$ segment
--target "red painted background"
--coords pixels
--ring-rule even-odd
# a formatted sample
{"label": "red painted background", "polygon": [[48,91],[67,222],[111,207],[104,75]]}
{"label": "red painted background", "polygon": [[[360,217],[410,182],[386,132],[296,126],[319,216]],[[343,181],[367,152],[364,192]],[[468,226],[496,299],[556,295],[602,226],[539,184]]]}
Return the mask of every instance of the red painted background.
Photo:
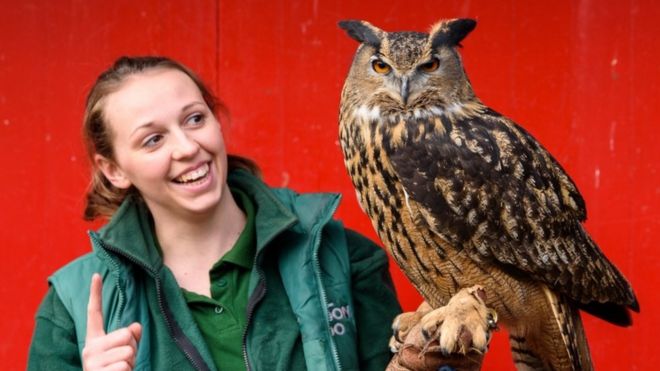
{"label": "red painted background", "polygon": [[[363,18],[383,28],[425,30],[438,19],[468,16],[478,19],[478,28],[464,41],[463,60],[476,91],[485,103],[518,121],[543,142],[571,174],[586,199],[589,213],[588,230],[635,287],[642,309],[632,328],[620,329],[583,315],[597,370],[655,369],[660,360],[656,336],[660,325],[658,289],[659,184],[658,159],[659,114],[660,9],[653,0],[603,1],[389,1],[218,1],[69,1],[0,1],[0,175],[0,270],[3,278],[0,287],[0,357],[2,368],[24,368],[36,309],[46,289],[46,277],[58,267],[89,249],[85,229],[96,227],[80,220],[88,168],[79,133],[84,97],[97,74],[121,54],[164,54],[180,60],[201,74],[230,108],[232,121],[223,123],[231,150],[258,160],[270,185],[286,185],[302,191],[338,191],[345,195],[339,214],[346,224],[376,238],[366,217],[360,212],[343,165],[337,141],[337,115],[340,90],[357,44],[336,27],[338,19]],[[505,333],[498,333],[484,369],[512,370]],[[397,269],[391,268],[405,309],[414,309],[420,300]]]}

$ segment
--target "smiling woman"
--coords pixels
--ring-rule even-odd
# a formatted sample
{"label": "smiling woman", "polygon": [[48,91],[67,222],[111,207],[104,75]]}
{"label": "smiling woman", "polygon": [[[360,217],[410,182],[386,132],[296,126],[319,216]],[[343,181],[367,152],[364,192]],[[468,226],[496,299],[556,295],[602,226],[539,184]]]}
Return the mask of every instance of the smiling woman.
{"label": "smiling woman", "polygon": [[[390,279],[385,252],[370,241],[332,219],[340,197],[332,194],[300,194],[284,189],[271,189],[259,179],[257,167],[251,161],[227,154],[220,124],[215,116],[219,107],[210,91],[190,70],[174,61],[163,57],[123,57],[99,77],[88,97],[83,130],[93,170],[84,218],[109,218],[109,222],[97,232],[90,232],[93,251],[67,265],[49,278],[50,288],[38,311],[28,369],[148,369],[165,370],[266,369],[270,370],[313,369],[384,369],[391,357],[388,347],[391,321],[400,310]],[[342,316],[329,315],[342,307]]]}
{"label": "smiling woman", "polygon": [[[136,188],[149,207],[158,226],[161,218],[169,214],[176,215],[184,220],[196,220],[195,214],[205,218],[218,218],[226,220],[221,214],[228,212],[235,215],[239,213],[228,191],[226,183],[227,169],[226,152],[219,124],[205,102],[200,91],[189,77],[181,71],[168,69],[155,69],[127,78],[120,90],[108,95],[105,100],[106,118],[113,134],[114,160],[99,154],[94,155],[94,162],[113,186],[120,189]],[[191,183],[193,174],[200,174],[200,169],[204,179]],[[228,202],[220,203],[224,191]]]}
{"label": "smiling woman", "polygon": [[[139,154],[139,147],[143,147],[143,152],[150,153],[164,137],[160,131],[167,122],[167,118],[157,117],[163,107],[171,107],[158,99],[166,98],[179,102],[168,102],[180,105],[176,109],[181,111],[172,113],[177,123],[182,120],[192,128],[209,120],[213,120],[213,125],[206,125],[207,130],[216,130],[207,139],[219,141],[224,151],[219,157],[226,158],[220,128],[214,115],[216,111],[224,109],[203,82],[189,69],[169,59],[157,57],[145,57],[143,58],[120,58],[112,68],[100,75],[88,98],[84,121],[84,133],[90,160],[98,166],[93,173],[93,179],[89,194],[85,217],[90,220],[100,216],[107,217],[111,216],[121,203],[126,194],[135,190],[134,184],[126,183],[113,184],[108,176],[116,175],[117,167],[113,166],[117,150],[113,145],[123,144],[128,151],[135,149],[135,154]],[[257,168],[251,161],[233,156],[229,156],[229,164],[231,168],[245,168],[257,174]],[[128,138],[119,137],[117,130],[128,133]],[[168,85],[169,80],[175,80],[180,86]],[[120,154],[129,156],[129,152],[119,151]],[[181,118],[176,115],[186,115],[190,116]],[[119,127],[118,122],[127,123]],[[189,96],[179,96],[187,92]]]}

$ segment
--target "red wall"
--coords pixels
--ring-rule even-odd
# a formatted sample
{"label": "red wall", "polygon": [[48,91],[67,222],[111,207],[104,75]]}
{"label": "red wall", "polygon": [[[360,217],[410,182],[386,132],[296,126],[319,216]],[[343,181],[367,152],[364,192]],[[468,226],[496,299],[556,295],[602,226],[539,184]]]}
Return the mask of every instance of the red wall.
{"label": "red wall", "polygon": [[[652,0],[606,1],[433,1],[413,3],[409,1],[167,1],[5,1],[0,2],[0,171],[4,180],[0,184],[0,268],[4,281],[0,286],[0,332],[5,337],[0,343],[1,364],[24,368],[36,308],[46,290],[46,277],[64,263],[90,249],[84,231],[95,226],[81,222],[82,199],[89,172],[79,133],[84,96],[96,75],[119,55],[156,53],[172,56],[200,72],[230,108],[233,119],[224,125],[231,150],[258,160],[270,184],[285,185],[304,191],[338,191],[346,195],[339,214],[345,223],[375,238],[370,225],[358,207],[343,165],[337,142],[337,115],[340,90],[356,44],[335,26],[339,19],[364,18],[383,28],[425,30],[438,19],[467,16],[479,19],[477,30],[464,41],[463,59],[477,93],[486,103],[524,125],[551,150],[570,173],[586,199],[590,218],[586,226],[605,252],[634,284],[642,309],[631,329],[618,328],[584,315],[596,369],[652,369],[660,360],[655,344],[660,321],[657,295],[659,262],[656,247],[660,214],[658,161],[660,154],[655,140],[659,130],[658,25],[660,9]],[[499,333],[487,358],[487,369],[512,370],[504,333]],[[413,309],[420,300],[396,268],[392,269],[404,308]]]}

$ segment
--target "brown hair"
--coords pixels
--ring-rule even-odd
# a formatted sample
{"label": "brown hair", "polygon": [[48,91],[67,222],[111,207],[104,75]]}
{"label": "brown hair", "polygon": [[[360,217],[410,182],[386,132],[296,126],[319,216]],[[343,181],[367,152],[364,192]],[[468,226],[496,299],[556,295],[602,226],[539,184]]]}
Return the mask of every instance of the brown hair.
{"label": "brown hair", "polygon": [[[83,135],[88,155],[92,164],[92,175],[86,199],[84,214],[84,220],[93,220],[99,217],[110,218],[119,207],[128,194],[134,194],[139,197],[139,192],[133,187],[126,190],[114,187],[95,164],[94,155],[98,154],[110,160],[114,160],[111,128],[108,124],[104,112],[104,99],[110,94],[118,90],[127,77],[158,68],[173,69],[180,71],[189,76],[198,88],[210,110],[216,114],[221,113],[227,114],[226,108],[218,101],[200,78],[193,72],[185,66],[167,57],[156,56],[128,57],[124,56],[117,59],[111,67],[99,75],[87,97],[83,122]],[[240,168],[247,170],[256,175],[260,174],[259,170],[255,163],[249,159],[229,154],[228,159],[229,171]]]}

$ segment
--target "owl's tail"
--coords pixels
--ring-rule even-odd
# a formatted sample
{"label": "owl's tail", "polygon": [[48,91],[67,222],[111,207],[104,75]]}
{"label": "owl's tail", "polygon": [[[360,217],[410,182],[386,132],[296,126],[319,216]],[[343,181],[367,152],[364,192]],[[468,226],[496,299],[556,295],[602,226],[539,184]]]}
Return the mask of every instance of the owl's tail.
{"label": "owl's tail", "polygon": [[565,299],[544,287],[547,313],[538,317],[539,322],[535,324],[528,323],[523,327],[509,329],[510,335],[510,344],[517,370],[559,370],[588,371],[593,370],[589,348],[578,309]]}

